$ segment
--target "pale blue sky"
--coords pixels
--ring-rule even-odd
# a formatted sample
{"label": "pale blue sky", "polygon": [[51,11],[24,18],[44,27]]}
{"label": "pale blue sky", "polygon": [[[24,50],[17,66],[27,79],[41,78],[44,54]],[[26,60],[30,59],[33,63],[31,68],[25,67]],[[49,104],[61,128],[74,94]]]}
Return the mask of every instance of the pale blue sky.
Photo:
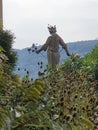
{"label": "pale blue sky", "polygon": [[49,24],[56,25],[57,27],[57,33],[64,39],[65,43],[84,40],[90,40],[98,38],[98,0],[3,0],[3,19],[4,29],[11,30],[14,34],[16,38],[14,43],[13,48],[16,48],[21,49],[26,47],[30,47],[33,43],[44,44],[46,40],[49,35],[47,28],[48,23]]}

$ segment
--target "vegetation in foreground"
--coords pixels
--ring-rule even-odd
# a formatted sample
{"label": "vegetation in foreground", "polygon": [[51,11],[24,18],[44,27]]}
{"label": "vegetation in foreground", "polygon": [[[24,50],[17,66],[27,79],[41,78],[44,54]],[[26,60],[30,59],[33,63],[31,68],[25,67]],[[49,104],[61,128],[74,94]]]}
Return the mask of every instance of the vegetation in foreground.
{"label": "vegetation in foreground", "polygon": [[[96,45],[94,49],[89,53],[82,58],[77,55],[73,55],[68,59],[62,65],[57,67],[54,71],[49,68],[43,72],[39,72],[39,78],[34,81],[30,79],[28,74],[21,79],[16,75],[12,73],[8,73],[10,64],[7,64],[8,58],[3,47],[0,47],[0,118],[0,129],[5,130],[9,129],[14,130],[55,130],[53,129],[60,130],[98,130],[98,45]],[[4,68],[8,68],[7,70]]]}

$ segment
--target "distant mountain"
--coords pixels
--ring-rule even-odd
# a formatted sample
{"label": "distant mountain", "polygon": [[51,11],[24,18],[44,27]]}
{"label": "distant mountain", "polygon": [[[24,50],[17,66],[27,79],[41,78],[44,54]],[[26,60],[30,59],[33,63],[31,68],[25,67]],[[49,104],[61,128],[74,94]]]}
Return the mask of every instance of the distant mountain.
{"label": "distant mountain", "polygon": [[[14,72],[15,73],[21,76],[22,77],[28,73],[29,73],[30,77],[33,79],[37,78],[38,77],[38,73],[39,71],[43,71],[46,67],[47,61],[47,57],[46,52],[42,51],[40,54],[36,54],[34,51],[34,47],[30,47],[32,48],[26,48],[21,50],[17,49],[15,49],[15,52],[17,52],[18,58],[17,64],[16,68]],[[92,50],[97,43],[98,45],[98,40],[89,40],[87,41],[80,41],[67,43],[67,46],[70,53],[77,53],[81,56],[85,56],[84,55]],[[65,51],[60,47],[60,57],[61,55],[60,59],[60,63],[66,59],[67,58],[69,58],[66,55]],[[39,48],[42,46],[37,46],[37,48]]]}

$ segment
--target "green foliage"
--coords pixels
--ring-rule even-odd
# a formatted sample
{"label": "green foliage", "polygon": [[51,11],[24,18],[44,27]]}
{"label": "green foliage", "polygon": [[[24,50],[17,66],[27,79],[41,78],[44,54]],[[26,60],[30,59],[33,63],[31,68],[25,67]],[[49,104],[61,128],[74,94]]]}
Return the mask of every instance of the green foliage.
{"label": "green foliage", "polygon": [[5,71],[5,68],[8,68],[9,70],[9,66],[6,61],[9,59],[5,56],[4,52],[5,52],[3,48],[0,46],[0,130],[2,127],[2,130],[5,130],[7,127],[7,122],[9,122],[11,118],[11,110],[12,106],[10,105],[11,99],[11,90],[13,85],[16,84],[18,84],[18,82],[16,83],[16,77],[18,76],[15,76],[10,73],[7,72],[10,70]]}
{"label": "green foliage", "polygon": [[87,67],[89,67],[87,68],[91,71],[89,72],[95,73],[96,77],[97,80],[98,78],[98,43],[90,53],[86,54],[83,60],[83,65]]}
{"label": "green foliage", "polygon": [[[77,130],[80,129],[80,130],[84,129],[87,130],[94,127],[94,124],[88,119],[93,116],[93,112],[96,102],[95,91],[96,83],[94,82],[90,82],[89,80],[89,76],[91,76],[87,73],[79,73],[78,71],[74,70],[74,68],[76,69],[76,63],[73,67],[73,64],[72,63],[73,68],[73,70],[65,71],[63,70],[66,70],[66,65],[64,69],[64,66],[59,69],[58,69],[55,71],[50,73],[49,75],[45,80],[45,87],[44,96],[42,96],[42,103],[40,106],[45,107],[43,108],[45,112],[47,110],[48,115],[49,113],[49,117],[50,121],[55,122],[57,125],[58,126],[65,130],[65,129],[70,130],[75,127],[76,127]],[[81,118],[82,117],[84,118]]]}
{"label": "green foliage", "polygon": [[[15,102],[14,103],[15,110],[20,116],[15,118],[15,120],[13,122],[13,128],[12,128],[13,130],[16,129],[21,128],[21,129],[26,127],[29,126],[30,128],[29,124],[32,124],[32,126],[41,127],[43,124],[40,123],[46,115],[46,113],[44,111],[40,110],[39,105],[40,97],[43,91],[44,91],[43,88],[43,81],[38,79],[37,78],[34,82],[30,82],[28,78],[24,80],[23,79],[21,86],[20,86],[13,91],[15,91],[13,95],[14,95]],[[17,101],[18,98],[18,103]],[[45,124],[44,121],[43,123]],[[17,91],[18,89],[18,93]]]}
{"label": "green foliage", "polygon": [[[5,66],[9,68],[6,62],[8,60],[3,51],[4,51],[2,47],[0,47],[0,116],[2,117],[0,120],[0,130],[1,128],[5,130],[7,126],[7,122],[10,121],[10,128],[13,130],[54,130],[54,126],[57,130],[97,130],[98,118],[97,114],[98,112],[98,93],[96,89],[96,85],[98,84],[98,79],[97,81],[95,76],[97,71],[95,71],[98,64],[97,56],[98,52],[97,49],[97,45],[93,51],[82,58],[77,55],[73,55],[68,59],[60,66],[58,66],[54,71],[49,68],[41,74],[39,79],[33,80],[35,81],[30,80],[29,75],[24,76],[21,80],[17,75],[14,75],[5,71]],[[93,65],[92,63],[93,60]]]}
{"label": "green foliage", "polygon": [[16,52],[14,52],[14,50],[12,48],[13,43],[15,38],[11,32],[7,30],[0,30],[0,46],[2,46],[3,50],[4,48],[5,54],[8,58],[7,64],[8,63],[9,64],[11,68],[10,67],[11,70],[14,69],[17,58]]}
{"label": "green foliage", "polygon": [[9,114],[8,111],[4,110],[6,109],[0,108],[0,129],[3,128],[1,129],[6,129],[6,120],[10,119],[9,118]]}

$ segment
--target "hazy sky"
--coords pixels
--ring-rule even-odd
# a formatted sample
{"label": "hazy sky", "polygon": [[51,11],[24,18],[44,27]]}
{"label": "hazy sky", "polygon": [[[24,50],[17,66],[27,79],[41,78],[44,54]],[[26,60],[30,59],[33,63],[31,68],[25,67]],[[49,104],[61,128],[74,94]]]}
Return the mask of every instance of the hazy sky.
{"label": "hazy sky", "polygon": [[11,30],[14,34],[16,38],[12,48],[16,48],[21,49],[23,48],[32,46],[33,43],[44,44],[46,40],[49,35],[47,28],[48,23],[49,24],[56,25],[57,27],[57,33],[63,38],[65,42],[69,42],[94,39],[98,38],[98,0],[3,0],[3,19],[4,29]]}

